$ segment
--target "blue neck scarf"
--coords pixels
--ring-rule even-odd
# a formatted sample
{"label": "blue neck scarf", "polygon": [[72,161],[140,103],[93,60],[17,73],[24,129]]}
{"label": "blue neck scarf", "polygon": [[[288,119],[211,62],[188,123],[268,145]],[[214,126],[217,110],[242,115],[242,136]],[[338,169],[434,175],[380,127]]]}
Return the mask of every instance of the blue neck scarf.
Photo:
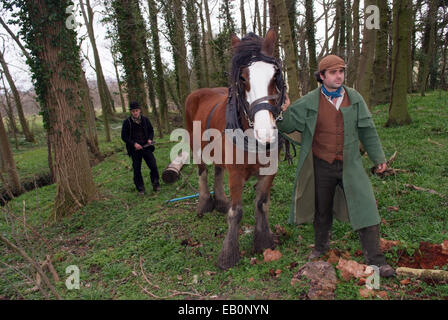
{"label": "blue neck scarf", "polygon": [[333,92],[329,92],[323,84],[321,87],[324,94],[332,99],[338,98],[342,96],[341,92],[342,88],[342,86],[337,89],[337,90]]}

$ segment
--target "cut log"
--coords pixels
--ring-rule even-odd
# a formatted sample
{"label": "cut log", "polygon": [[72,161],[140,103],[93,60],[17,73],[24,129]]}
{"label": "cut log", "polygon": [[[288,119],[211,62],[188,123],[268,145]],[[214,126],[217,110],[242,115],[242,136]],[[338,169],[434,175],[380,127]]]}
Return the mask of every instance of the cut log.
{"label": "cut log", "polygon": [[398,275],[413,276],[419,278],[431,279],[444,281],[448,281],[448,271],[443,270],[425,269],[417,269],[404,267],[400,267],[396,269],[397,276]]}
{"label": "cut log", "polygon": [[189,157],[189,153],[185,152],[181,152],[167,167],[163,172],[162,175],[162,179],[165,183],[169,184],[173,183],[179,179],[180,173],[181,170],[184,164],[188,161]]}

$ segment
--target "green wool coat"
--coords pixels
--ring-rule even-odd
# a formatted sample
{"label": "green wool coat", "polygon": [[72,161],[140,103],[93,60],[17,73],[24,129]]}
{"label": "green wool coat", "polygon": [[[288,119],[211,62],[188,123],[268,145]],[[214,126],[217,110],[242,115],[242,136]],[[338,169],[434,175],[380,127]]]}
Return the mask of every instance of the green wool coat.
{"label": "green wool coat", "polygon": [[[361,95],[353,89],[343,86],[350,101],[350,106],[341,108],[344,122],[343,176],[343,184],[344,190],[338,186],[334,197],[333,214],[338,220],[350,222],[354,230],[380,224],[380,219],[371,183],[362,164],[362,160],[359,150],[359,142],[360,140],[371,160],[375,165],[386,162],[384,153],[370,113]],[[315,193],[313,159],[311,148],[317,119],[321,89],[317,88],[293,103],[289,107],[283,114],[283,120],[277,122],[278,130],[289,140],[301,144],[300,154],[297,168],[290,212],[290,223],[300,224],[313,221],[315,208]]]}

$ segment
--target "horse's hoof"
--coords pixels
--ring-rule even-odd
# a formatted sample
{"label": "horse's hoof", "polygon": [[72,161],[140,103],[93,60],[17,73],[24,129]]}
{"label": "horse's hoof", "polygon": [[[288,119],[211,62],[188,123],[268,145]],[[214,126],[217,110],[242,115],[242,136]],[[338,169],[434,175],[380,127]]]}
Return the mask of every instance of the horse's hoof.
{"label": "horse's hoof", "polygon": [[232,253],[221,251],[218,257],[218,261],[217,266],[222,270],[226,270],[236,265],[240,259],[240,254],[238,250],[237,250]]}
{"label": "horse's hoof", "polygon": [[221,200],[215,199],[214,202],[214,208],[219,212],[224,214],[228,212],[231,206],[231,205],[230,201]]}
{"label": "horse's hoof", "polygon": [[205,213],[210,212],[212,212],[214,208],[214,202],[212,198],[210,197],[205,200],[202,200],[200,199],[197,209],[198,217],[202,217]]}
{"label": "horse's hoof", "polygon": [[260,253],[264,252],[265,249],[274,249],[275,247],[275,243],[272,235],[266,236],[265,235],[263,236],[255,234],[254,239],[254,247],[255,253]]}

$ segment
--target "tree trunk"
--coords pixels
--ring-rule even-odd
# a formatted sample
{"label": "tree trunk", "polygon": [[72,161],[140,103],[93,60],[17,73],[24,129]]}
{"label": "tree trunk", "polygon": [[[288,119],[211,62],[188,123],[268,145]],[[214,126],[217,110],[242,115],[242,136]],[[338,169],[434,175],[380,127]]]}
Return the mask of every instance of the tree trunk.
{"label": "tree trunk", "polygon": [[339,55],[339,40],[341,29],[341,22],[342,18],[341,3],[342,0],[336,0],[335,4],[336,8],[335,19],[334,17],[335,23],[335,28],[333,34],[333,44],[331,52],[331,54],[338,55]]}
{"label": "tree trunk", "polygon": [[105,80],[100,58],[96,43],[95,35],[93,26],[94,14],[92,8],[90,4],[90,0],[85,0],[86,2],[84,7],[84,0],[80,0],[80,5],[83,18],[87,28],[88,34],[94,55],[95,69],[97,81],[98,89],[101,98],[101,102],[103,113],[107,113],[107,116],[113,116],[113,100],[110,94],[109,89]]}
{"label": "tree trunk", "polygon": [[8,66],[1,51],[0,52],[0,63],[4,72],[6,78],[9,85],[14,98],[16,107],[18,114],[23,133],[24,133],[26,141],[33,143],[35,141],[34,137],[29,128],[23,109],[19,92],[16,87],[12,77],[9,70]]}
{"label": "tree trunk", "polygon": [[[260,14],[258,0],[255,0],[254,13],[255,20],[254,21],[254,26],[253,31],[259,35],[261,36],[262,32],[261,21],[261,16]],[[258,32],[257,30],[258,28]]]}
{"label": "tree trunk", "polygon": [[392,79],[391,92],[391,102],[389,108],[389,117],[386,126],[391,126],[409,124],[411,121],[408,111],[407,98],[408,76],[408,70],[409,52],[408,47],[410,39],[410,32],[412,3],[411,0],[393,0],[393,40],[394,44],[393,49]]}
{"label": "tree trunk", "polygon": [[165,73],[164,75],[162,60],[160,52],[159,29],[157,21],[157,15],[156,4],[154,0],[148,0],[149,14],[149,18],[151,29],[152,43],[154,55],[154,61],[156,69],[156,86],[157,96],[159,100],[159,106],[160,116],[158,112],[153,116],[157,115],[157,119],[160,123],[160,127],[159,137],[162,138],[163,136],[162,127],[162,123],[161,119],[164,118],[165,120],[164,126],[166,131],[168,128],[168,104],[166,96],[165,84],[163,80]]}
{"label": "tree trunk", "polygon": [[247,30],[245,14],[244,5],[245,1],[244,0],[240,0],[240,6],[241,24],[241,36],[243,37],[247,34]]}
{"label": "tree trunk", "polygon": [[378,4],[380,12],[380,28],[377,33],[374,64],[373,65],[373,93],[371,98],[372,106],[389,102],[390,98],[390,85],[388,82],[387,58],[388,54],[388,5],[386,1],[378,1]]}
{"label": "tree trunk", "polygon": [[23,189],[21,185],[11,149],[0,112],[0,148],[1,160],[3,169],[2,171],[6,173],[8,186],[4,187],[12,193],[12,194],[17,195],[23,192]]}
{"label": "tree trunk", "polygon": [[202,40],[201,39],[202,50],[203,65],[204,77],[205,85],[208,89],[210,86],[210,77],[209,73],[208,58],[209,54],[207,48],[209,47],[207,43],[208,41],[208,36],[205,30],[205,23],[203,15],[202,5],[200,2],[198,5],[200,10],[199,14],[200,16],[201,24]]}
{"label": "tree trunk", "polygon": [[309,65],[309,76],[310,90],[317,88],[317,81],[314,80],[314,72],[317,72],[318,66],[316,56],[315,30],[315,27],[313,11],[314,11],[313,6],[313,0],[305,0],[305,14],[306,32],[306,36],[308,45]]}
{"label": "tree trunk", "polygon": [[350,55],[349,59],[347,75],[347,85],[351,87],[354,85],[358,68],[360,56],[360,29],[359,4],[359,0],[354,0],[352,5],[353,27],[353,42],[352,47],[353,51]]}
{"label": "tree trunk", "polygon": [[214,79],[218,71],[215,63],[215,56],[214,51],[211,45],[213,41],[213,36],[210,18],[210,13],[208,5],[208,0],[203,0],[205,11],[205,15],[207,24],[208,46],[208,50],[210,59],[213,63],[208,64],[210,68],[209,70],[209,74],[212,75],[211,79],[211,86],[215,86],[216,85],[216,81]]}
{"label": "tree trunk", "polygon": [[147,43],[141,43],[140,31],[136,23],[136,11],[139,10],[138,0],[113,0],[112,5],[115,15],[118,33],[118,47],[121,54],[127,88],[128,102],[138,102],[142,107],[143,114],[148,116],[149,112],[148,109],[144,75],[143,68],[143,46]]}
{"label": "tree trunk", "polygon": [[[86,140],[88,149],[94,158],[100,161],[104,160],[104,157],[101,153],[99,148],[98,137],[96,128],[94,107],[90,95],[90,91],[84,70],[81,70],[80,79],[81,93],[81,97],[83,104],[85,117],[85,121],[87,125],[87,131]],[[108,123],[105,123],[106,137],[106,141],[111,141],[110,134],[110,128]]]}
{"label": "tree trunk", "polygon": [[277,14],[277,16],[281,31],[280,35],[280,39],[283,45],[285,52],[285,62],[287,74],[288,75],[289,95],[291,101],[294,101],[300,97],[297,66],[297,61],[295,58],[294,45],[296,45],[292,43],[291,29],[289,25],[289,20],[286,5],[284,0],[274,0],[275,9]]}
{"label": "tree trunk", "polygon": [[[366,24],[367,15],[364,9],[364,27],[363,34],[362,49],[359,63],[357,73],[357,77],[356,88],[360,93],[363,97],[370,110],[371,107],[371,85],[373,74],[373,67],[375,46],[376,34],[376,29],[367,29]],[[365,0],[365,9],[370,5],[375,5],[377,1],[373,0]]]}
{"label": "tree trunk", "polygon": [[438,4],[439,1],[435,0],[430,0],[425,33],[428,32],[428,40],[426,50],[424,53],[424,61],[422,66],[419,71],[422,73],[420,90],[421,96],[424,96],[426,91],[430,69],[431,62],[434,58],[436,35],[436,24]]}
{"label": "tree trunk", "polygon": [[263,0],[263,31],[262,29],[263,38],[266,34],[267,30],[267,4],[268,0]]}
{"label": "tree trunk", "polygon": [[[54,207],[54,217],[58,218],[71,213],[97,198],[97,191],[93,180],[86,143],[83,137],[85,133],[83,126],[84,118],[81,106],[82,100],[79,94],[80,87],[81,65],[79,55],[80,50],[77,43],[76,32],[65,25],[66,16],[65,11],[70,2],[62,1],[55,5],[48,6],[45,0],[22,3],[22,32],[27,42],[28,47],[32,48],[33,61],[31,67],[35,81],[40,101],[45,101],[44,119],[46,127],[50,129],[55,158],[55,178],[57,185],[57,192]],[[24,25],[29,26],[25,30]]]}
{"label": "tree trunk", "polygon": [[6,88],[4,80],[3,75],[1,77],[4,90],[4,94],[6,103],[6,107],[4,104],[4,108],[9,120],[9,127],[10,131],[12,131],[14,137],[16,150],[20,149],[19,148],[18,142],[17,135],[19,132],[18,128],[16,123],[14,114],[10,99],[7,88]]}
{"label": "tree trunk", "polygon": [[275,0],[269,0],[269,10],[270,24],[270,28],[274,29],[277,35],[277,38],[275,46],[274,53],[273,53],[275,58],[279,59],[279,47],[278,43],[279,33],[280,28],[279,25],[279,21],[277,11],[275,5]]}
{"label": "tree trunk", "polygon": [[447,57],[448,37],[448,31],[445,36],[445,38],[442,50],[442,59],[441,76],[440,74],[441,82],[441,89],[446,91],[448,89],[446,77],[446,71]]}
{"label": "tree trunk", "polygon": [[183,119],[185,119],[185,102],[186,98],[190,92],[190,84],[188,68],[187,61],[187,53],[186,49],[183,18],[181,2],[180,0],[173,0],[173,8],[175,20],[175,26],[176,48],[173,49],[177,51],[178,67],[178,79],[179,97],[183,115]]}
{"label": "tree trunk", "polygon": [[122,112],[125,113],[127,112],[126,106],[124,98],[122,86],[122,82],[119,75],[118,68],[118,62],[116,56],[114,52],[112,52],[113,62],[118,87],[119,91],[120,99],[122,107]]}
{"label": "tree trunk", "polygon": [[300,60],[299,59],[299,55],[297,45],[299,41],[296,30],[296,22],[297,10],[296,8],[297,4],[297,0],[285,0],[285,4],[287,9],[289,24],[291,32],[291,37],[296,61]]}
{"label": "tree trunk", "polygon": [[201,61],[202,60],[201,55],[200,35],[199,33],[198,18],[196,4],[196,0],[188,0],[185,2],[186,8],[186,18],[187,22],[186,24],[189,36],[189,41],[191,50],[191,54],[193,59],[193,72],[195,76],[196,84],[196,88],[201,88],[205,87],[203,76]]}

